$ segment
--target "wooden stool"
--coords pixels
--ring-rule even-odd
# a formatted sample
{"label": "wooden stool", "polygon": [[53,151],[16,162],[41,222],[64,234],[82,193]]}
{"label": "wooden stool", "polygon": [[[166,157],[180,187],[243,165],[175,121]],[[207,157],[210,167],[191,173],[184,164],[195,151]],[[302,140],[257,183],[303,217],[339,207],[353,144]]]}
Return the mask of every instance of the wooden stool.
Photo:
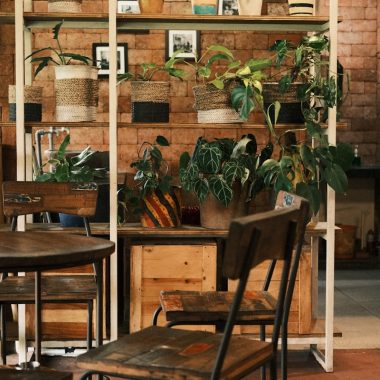
{"label": "wooden stool", "polygon": [[3,380],[42,380],[40,379],[47,380],[72,380],[73,378],[72,374],[67,372],[65,373],[52,370],[45,368],[39,368],[32,370],[18,370],[14,368],[8,367],[0,366],[0,379]]}

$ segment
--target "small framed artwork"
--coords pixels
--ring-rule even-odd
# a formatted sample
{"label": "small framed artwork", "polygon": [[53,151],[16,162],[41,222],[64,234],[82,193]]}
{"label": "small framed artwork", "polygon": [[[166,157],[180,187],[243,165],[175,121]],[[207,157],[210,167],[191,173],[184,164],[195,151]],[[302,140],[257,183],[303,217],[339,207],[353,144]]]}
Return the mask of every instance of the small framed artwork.
{"label": "small framed artwork", "polygon": [[117,9],[118,13],[138,14],[142,13],[140,11],[139,2],[138,0],[134,0],[126,1],[118,0],[117,5],[118,5]]}
{"label": "small framed artwork", "polygon": [[239,14],[238,9],[238,0],[219,0],[219,7],[218,14],[221,15],[228,15],[230,16]]}
{"label": "small framed artwork", "polygon": [[168,59],[172,56],[175,51],[179,50],[183,50],[183,52],[176,56],[179,58],[182,58],[188,60],[194,60],[196,56],[200,57],[200,31],[192,30],[168,30],[166,33],[166,59]]}
{"label": "small framed artwork", "polygon": [[[99,78],[109,78],[109,45],[106,43],[93,43],[92,49],[93,53],[93,60],[96,65],[99,69],[98,74]],[[117,74],[123,74],[127,72],[128,68],[128,43],[118,44],[117,49]]]}

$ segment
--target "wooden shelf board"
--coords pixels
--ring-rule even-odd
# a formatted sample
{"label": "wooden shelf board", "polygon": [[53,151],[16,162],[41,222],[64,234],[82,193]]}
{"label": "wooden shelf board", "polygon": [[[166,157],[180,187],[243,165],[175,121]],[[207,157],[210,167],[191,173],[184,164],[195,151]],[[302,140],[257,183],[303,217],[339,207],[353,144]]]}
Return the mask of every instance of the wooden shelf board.
{"label": "wooden shelf board", "polygon": [[[314,31],[319,32],[326,31],[329,27],[329,22],[328,17],[320,16],[310,16],[306,17],[294,16],[223,16],[219,15],[215,16],[187,15],[145,15],[117,14],[118,30],[182,29],[213,30],[254,31],[252,30],[268,31],[286,31],[301,32]],[[65,20],[65,27],[70,28],[84,28],[95,29],[108,28],[108,13],[83,13],[79,14],[57,13],[47,13],[24,12],[25,26],[32,28],[50,28],[63,19]],[[0,23],[14,23],[14,15],[11,13],[0,13]]]}

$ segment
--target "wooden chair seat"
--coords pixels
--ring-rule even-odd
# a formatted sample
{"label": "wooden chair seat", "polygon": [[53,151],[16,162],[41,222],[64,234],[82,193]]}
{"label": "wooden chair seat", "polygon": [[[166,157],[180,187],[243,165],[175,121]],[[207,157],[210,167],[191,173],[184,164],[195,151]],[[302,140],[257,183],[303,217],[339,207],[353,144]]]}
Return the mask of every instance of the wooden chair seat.
{"label": "wooden chair seat", "polygon": [[[179,380],[192,379],[210,379],[219,346],[223,335],[197,331],[189,331],[153,326],[127,336],[79,356],[77,360],[77,366],[83,369],[99,371],[103,373],[126,378],[163,379]],[[258,367],[273,356],[273,344],[232,336],[221,374],[220,379],[236,379]]]}
{"label": "wooden chair seat", "polygon": [[[74,276],[55,275],[53,276],[42,276],[41,281],[41,296],[42,302],[56,303],[63,302],[81,302],[96,299],[96,284],[92,275]],[[35,278],[31,276],[20,277],[20,276],[6,278],[0,282],[0,303],[34,303],[35,299]]]}
{"label": "wooden chair seat", "polygon": [[[186,291],[161,291],[160,296],[160,301],[167,320],[173,322],[178,321],[201,322],[226,320],[229,312],[234,295],[233,292],[212,291],[208,292]],[[274,320],[276,303],[276,299],[267,291],[246,291],[242,300],[236,319],[238,321],[252,320],[254,318],[270,319]]]}
{"label": "wooden chair seat", "polygon": [[48,369],[39,368],[34,370],[18,370],[14,368],[6,367],[0,367],[0,380],[39,380],[43,379],[44,380],[72,380],[72,373],[67,373],[55,371]]}

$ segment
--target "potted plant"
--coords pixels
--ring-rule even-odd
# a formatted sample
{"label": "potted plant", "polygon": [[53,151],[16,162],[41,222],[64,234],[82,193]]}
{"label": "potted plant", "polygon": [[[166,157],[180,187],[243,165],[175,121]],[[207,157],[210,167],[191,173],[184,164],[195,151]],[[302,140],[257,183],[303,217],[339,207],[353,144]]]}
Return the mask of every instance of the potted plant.
{"label": "potted plant", "polygon": [[180,181],[185,191],[190,191],[195,193],[200,203],[201,223],[202,227],[227,229],[232,218],[246,214],[248,202],[254,199],[257,194],[264,188],[263,183],[256,173],[262,163],[272,156],[273,146],[269,144],[258,153],[256,140],[253,135],[248,135],[237,141],[226,138],[213,140],[209,142],[200,136],[197,142],[192,157],[187,151],[180,156]]}
{"label": "potted plant", "polygon": [[[93,61],[88,57],[79,54],[66,52],[63,51],[59,39],[59,33],[63,24],[63,21],[53,27],[53,38],[56,42],[57,47],[55,48],[49,46],[38,50],[26,57],[26,59],[31,58],[31,62],[35,62],[39,63],[35,72],[36,77],[49,63],[55,64],[56,115],[56,120],[62,122],[67,122],[92,121],[96,120],[96,116],[98,101],[98,68],[89,65]],[[40,54],[47,51],[50,54],[44,55]],[[83,64],[73,64],[78,62]],[[53,53],[51,57],[50,53]]]}
{"label": "potted plant", "polygon": [[131,80],[132,122],[169,122],[169,97],[170,83],[166,81],[153,81],[154,76],[162,71],[170,76],[182,79],[184,75],[184,71],[176,67],[177,63],[182,62],[182,59],[175,58],[179,52],[175,52],[170,59],[166,61],[164,65],[161,66],[154,63],[141,63],[139,72],[135,74],[128,72],[118,76],[118,85],[124,81]]}
{"label": "potted plant", "polygon": [[169,143],[165,137],[158,135],[154,143],[144,142],[139,150],[138,157],[130,166],[136,170],[134,178],[136,185],[135,190],[139,191],[137,197],[130,197],[129,201],[133,206],[138,206],[137,211],[140,212],[140,219],[143,227],[176,227],[181,225],[181,211],[179,195],[179,189],[172,186],[172,178],[168,173],[168,165],[163,158],[160,147],[169,146]]}
{"label": "potted plant", "polygon": [[[100,186],[96,213],[94,217],[94,221],[107,221],[109,214],[109,199],[108,184],[105,180],[107,171],[103,168],[93,168],[87,164],[96,153],[96,151],[91,151],[90,145],[78,154],[71,155],[67,152],[67,148],[70,142],[70,135],[67,134],[61,144],[55,156],[51,158],[40,168],[40,172],[35,176],[35,181],[44,182],[78,182],[82,183],[95,182]],[[65,226],[83,226],[83,218],[70,215],[60,215],[61,224]],[[51,166],[52,170],[44,172],[43,168],[47,166]]]}

